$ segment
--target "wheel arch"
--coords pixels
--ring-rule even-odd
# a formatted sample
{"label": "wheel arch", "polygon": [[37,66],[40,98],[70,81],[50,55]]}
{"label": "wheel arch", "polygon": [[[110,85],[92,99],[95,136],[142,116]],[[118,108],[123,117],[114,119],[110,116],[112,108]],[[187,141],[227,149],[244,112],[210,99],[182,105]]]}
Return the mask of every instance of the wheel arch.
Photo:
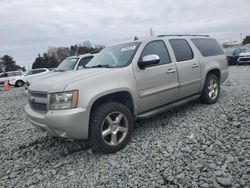
{"label": "wheel arch", "polygon": [[209,69],[208,70],[203,78],[204,78],[202,82],[202,88],[201,93],[203,91],[207,77],[209,76],[207,75],[213,74],[217,76],[219,80],[220,83],[221,77],[221,72],[219,68],[220,67],[214,67]]}
{"label": "wheel arch", "polygon": [[217,76],[220,82],[221,78],[221,72],[219,68],[214,68],[210,70],[209,70],[206,75],[206,79],[208,75],[213,74]]}
{"label": "wheel arch", "polygon": [[19,79],[15,81],[15,85],[19,82],[21,81],[24,85],[26,83],[21,79]]}
{"label": "wheel arch", "polygon": [[134,117],[136,111],[136,107],[134,102],[133,95],[127,90],[117,90],[119,91],[107,92],[106,92],[101,95],[99,95],[93,98],[90,103],[90,116],[95,108],[99,105],[106,102],[119,102],[128,107],[128,108],[131,112]]}

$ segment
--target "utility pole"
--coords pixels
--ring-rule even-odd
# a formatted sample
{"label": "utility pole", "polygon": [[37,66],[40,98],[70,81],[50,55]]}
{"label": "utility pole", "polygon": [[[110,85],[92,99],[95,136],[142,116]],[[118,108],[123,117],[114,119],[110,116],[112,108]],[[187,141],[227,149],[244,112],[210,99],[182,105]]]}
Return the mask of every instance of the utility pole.
{"label": "utility pole", "polygon": [[154,33],[153,34],[153,30],[154,29],[150,28],[150,36],[153,37]]}
{"label": "utility pole", "polygon": [[243,39],[242,35],[243,37],[243,33],[240,33],[240,42],[243,46],[243,40],[241,39]]}

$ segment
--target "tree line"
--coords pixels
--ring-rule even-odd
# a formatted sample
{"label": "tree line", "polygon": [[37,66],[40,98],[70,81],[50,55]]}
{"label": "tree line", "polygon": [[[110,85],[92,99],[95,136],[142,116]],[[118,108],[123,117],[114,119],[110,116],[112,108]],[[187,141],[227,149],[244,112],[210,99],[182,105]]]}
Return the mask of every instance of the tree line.
{"label": "tree line", "polygon": [[22,67],[16,64],[15,60],[13,59],[14,58],[8,55],[5,55],[1,57],[0,60],[0,73],[3,72],[12,71],[21,70],[25,71],[25,67]]}
{"label": "tree line", "polygon": [[82,54],[98,52],[102,50],[105,46],[103,45],[94,45],[94,46],[88,41],[86,41],[82,43],[77,45],[73,45],[69,47],[49,47],[46,53],[43,53],[43,55],[39,54],[38,55],[32,65],[32,69],[39,68],[54,68],[58,66],[64,59],[70,56],[80,55]]}
{"label": "tree line", "polygon": [[[58,66],[64,59],[70,56],[80,55],[82,54],[99,52],[100,51],[106,46],[102,45],[93,45],[88,41],[84,41],[83,43],[72,45],[69,47],[49,47],[47,51],[41,55],[39,53],[32,65],[32,69],[39,68],[54,68]],[[16,64],[16,62],[13,57],[12,57],[8,55],[3,55],[5,56],[0,57],[0,73],[3,72],[21,70],[25,71],[25,67],[22,67]]]}
{"label": "tree line", "polygon": [[[87,53],[99,52],[100,51],[106,46],[102,45],[93,45],[88,41],[84,41],[83,43],[79,44],[72,45],[69,47],[49,47],[47,51],[41,55],[39,53],[32,65],[32,69],[39,68],[54,68],[58,66],[64,59],[70,56],[79,55]],[[14,58],[8,55],[3,55],[5,56],[0,57],[0,73],[3,72],[21,70],[25,71],[25,67],[22,67],[16,64]],[[243,45],[248,44],[250,44],[250,37],[249,35],[244,38],[242,43]]]}

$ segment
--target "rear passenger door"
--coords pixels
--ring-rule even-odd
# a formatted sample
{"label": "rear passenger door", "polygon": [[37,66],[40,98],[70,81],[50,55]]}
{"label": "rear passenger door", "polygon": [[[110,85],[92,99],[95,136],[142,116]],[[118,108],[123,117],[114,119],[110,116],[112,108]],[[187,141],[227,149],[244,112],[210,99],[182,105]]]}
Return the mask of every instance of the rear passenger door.
{"label": "rear passenger door", "polygon": [[183,39],[170,39],[169,41],[175,56],[178,73],[179,77],[180,87],[179,96],[178,98],[180,99],[199,93],[201,89],[201,77],[200,66],[198,61],[194,55],[193,51],[189,44],[187,40]]}

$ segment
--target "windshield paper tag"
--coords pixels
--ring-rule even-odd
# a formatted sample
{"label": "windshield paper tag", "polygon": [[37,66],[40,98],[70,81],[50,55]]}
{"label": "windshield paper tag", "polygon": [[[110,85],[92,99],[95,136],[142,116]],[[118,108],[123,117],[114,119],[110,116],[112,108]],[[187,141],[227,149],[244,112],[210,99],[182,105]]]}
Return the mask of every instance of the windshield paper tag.
{"label": "windshield paper tag", "polygon": [[123,48],[122,47],[121,52],[132,50],[133,50],[137,47],[135,46],[131,46]]}

